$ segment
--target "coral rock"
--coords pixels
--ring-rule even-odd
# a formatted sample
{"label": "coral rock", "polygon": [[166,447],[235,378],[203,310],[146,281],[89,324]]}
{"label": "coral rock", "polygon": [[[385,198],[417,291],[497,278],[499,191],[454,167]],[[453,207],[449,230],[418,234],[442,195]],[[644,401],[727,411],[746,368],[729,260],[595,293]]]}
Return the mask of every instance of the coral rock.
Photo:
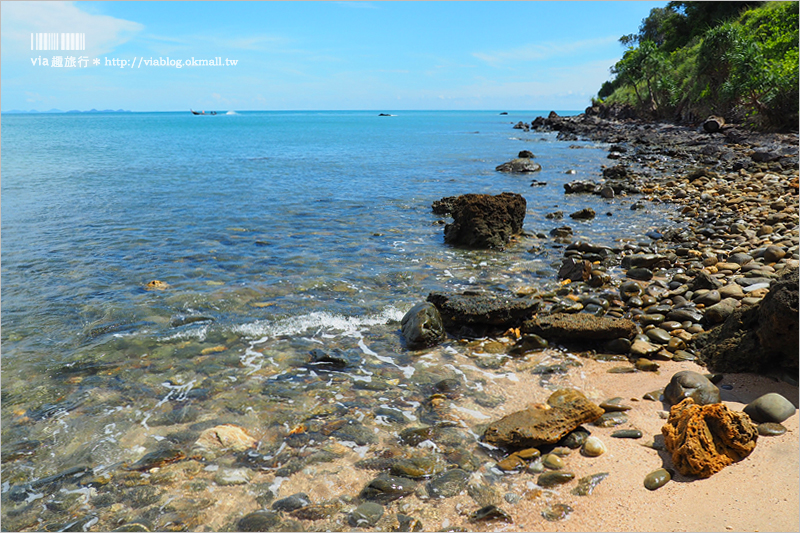
{"label": "coral rock", "polygon": [[758,436],[757,428],[746,414],[729,410],[724,404],[719,403],[700,406],[691,398],[686,398],[672,408],[666,425],[662,427],[666,448],[672,455],[672,462],[682,475],[706,478],[728,466],[747,457],[755,448]]}

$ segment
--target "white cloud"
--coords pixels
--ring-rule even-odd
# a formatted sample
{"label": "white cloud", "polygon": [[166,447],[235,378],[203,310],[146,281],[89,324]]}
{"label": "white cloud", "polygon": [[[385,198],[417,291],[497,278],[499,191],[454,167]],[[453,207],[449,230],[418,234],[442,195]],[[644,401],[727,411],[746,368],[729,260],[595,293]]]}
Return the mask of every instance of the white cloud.
{"label": "white cloud", "polygon": [[14,59],[24,52],[26,61],[30,51],[31,33],[43,32],[48,33],[86,33],[86,53],[93,55],[109,53],[144,29],[143,25],[136,22],[115,18],[110,16],[90,14],[75,6],[73,2],[13,2],[3,1],[1,6],[2,12],[2,45],[5,49],[4,58]]}
{"label": "white cloud", "polygon": [[561,43],[550,43],[531,44],[513,49],[490,52],[486,53],[478,52],[471,54],[476,58],[496,67],[502,66],[508,63],[516,63],[532,61],[540,61],[560,56],[568,56],[589,49],[617,42],[618,37],[606,37],[594,39]]}

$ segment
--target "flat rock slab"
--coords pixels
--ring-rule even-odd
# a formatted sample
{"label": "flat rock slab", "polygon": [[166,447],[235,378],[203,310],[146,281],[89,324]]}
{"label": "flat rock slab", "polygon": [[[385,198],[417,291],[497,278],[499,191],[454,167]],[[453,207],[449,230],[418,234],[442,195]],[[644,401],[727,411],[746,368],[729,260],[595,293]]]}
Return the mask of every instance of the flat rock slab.
{"label": "flat rock slab", "polygon": [[438,308],[446,329],[462,326],[476,326],[498,328],[507,328],[517,326],[533,315],[540,305],[540,300],[528,298],[505,297],[490,294],[454,293],[430,293],[427,300]]}
{"label": "flat rock slab", "polygon": [[483,440],[490,444],[515,449],[526,448],[555,443],[582,424],[592,422],[604,414],[604,410],[590,401],[579,391],[572,389],[562,389],[553,393],[547,401],[547,405],[542,407],[533,407],[512,413],[489,425],[483,436]]}
{"label": "flat rock slab", "polygon": [[521,329],[522,332],[536,334],[547,339],[564,339],[574,342],[606,340],[621,338],[633,338],[636,333],[636,326],[631,320],[596,316],[583,313],[573,314],[557,313],[550,315],[540,315],[524,323]]}

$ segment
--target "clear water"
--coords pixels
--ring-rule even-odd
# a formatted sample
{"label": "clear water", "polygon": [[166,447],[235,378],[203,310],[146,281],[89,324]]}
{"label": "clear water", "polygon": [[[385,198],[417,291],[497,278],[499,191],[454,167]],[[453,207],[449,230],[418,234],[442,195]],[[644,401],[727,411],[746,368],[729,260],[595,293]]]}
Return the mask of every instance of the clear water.
{"label": "clear water", "polygon": [[[630,200],[606,200],[592,195],[563,195],[563,183],[578,178],[598,179],[607,146],[556,141],[554,133],[523,133],[511,124],[547,113],[532,111],[501,116],[496,112],[397,112],[391,117],[378,117],[376,112],[254,112],[201,117],[180,113],[3,116],[2,141],[2,335],[3,443],[35,438],[49,443],[52,454],[37,453],[25,468],[4,468],[4,481],[26,481],[84,461],[95,465],[134,458],[136,450],[121,444],[133,429],[157,436],[147,423],[202,383],[228,383],[221,394],[248,394],[247,379],[269,380],[263,369],[290,373],[314,346],[360,349],[368,363],[362,371],[409,378],[414,364],[402,347],[396,320],[431,291],[476,288],[554,287],[562,250],[550,240],[527,236],[504,251],[484,252],[455,249],[443,244],[443,227],[429,206],[440,197],[469,193],[519,192],[527,198],[526,232],[547,234],[555,226],[570,225],[577,236],[608,246],[621,238],[645,240],[644,232],[664,222],[664,214],[651,207],[648,214],[630,211]],[[534,175],[502,174],[493,169],[525,149],[533,151],[544,170]],[[567,215],[584,207],[593,207],[599,216],[590,222],[547,220],[545,214],[560,209]],[[230,413],[230,405],[213,396],[195,402],[203,419]],[[106,368],[75,372],[76,364],[108,364]],[[152,279],[168,283],[167,290],[146,290]],[[530,187],[532,178],[548,185]],[[107,440],[112,422],[115,438]]]}

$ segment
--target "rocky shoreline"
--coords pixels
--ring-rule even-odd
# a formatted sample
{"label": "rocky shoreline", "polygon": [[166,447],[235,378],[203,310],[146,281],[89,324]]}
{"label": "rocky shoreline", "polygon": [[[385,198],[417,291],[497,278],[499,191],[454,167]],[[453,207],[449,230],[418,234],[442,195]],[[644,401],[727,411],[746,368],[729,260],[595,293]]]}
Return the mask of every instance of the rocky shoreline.
{"label": "rocky shoreline", "polygon": [[[166,404],[156,417],[125,435],[118,447],[142,450],[139,460],[100,467],[76,466],[34,481],[22,474],[8,480],[3,493],[4,528],[11,530],[248,531],[720,530],[765,527],[791,531],[797,523],[797,358],[798,176],[797,135],[755,135],[727,125],[713,135],[695,129],[614,118],[614,111],[594,110],[576,117],[540,117],[518,129],[558,131],[561,140],[587,139],[611,145],[602,181],[567,182],[564,194],[595,194],[605,198],[632,197],[632,210],[651,202],[675,204],[681,223],[642,237],[622,236],[615,247],[577,241],[554,213],[551,234],[524,232],[525,199],[517,193],[447,197],[433,203],[434,212],[454,219],[443,229],[446,244],[499,250],[517,241],[561,244],[564,250],[557,289],[423,294],[403,319],[365,342],[361,332],[278,369],[260,367],[237,383],[172,384],[179,398],[209,396],[225,409],[211,419],[187,403]],[[535,175],[541,168],[532,152],[526,151],[496,171]],[[15,461],[45,447],[27,440],[3,445],[3,463]],[[709,480],[723,486],[725,516],[707,518]],[[248,348],[252,356],[296,357],[255,343]],[[763,492],[774,485],[782,491],[782,504]],[[219,345],[201,352],[209,357],[227,348]],[[684,522],[657,513],[667,507]],[[593,216],[583,209],[572,218]],[[711,447],[719,454],[697,454]]]}

